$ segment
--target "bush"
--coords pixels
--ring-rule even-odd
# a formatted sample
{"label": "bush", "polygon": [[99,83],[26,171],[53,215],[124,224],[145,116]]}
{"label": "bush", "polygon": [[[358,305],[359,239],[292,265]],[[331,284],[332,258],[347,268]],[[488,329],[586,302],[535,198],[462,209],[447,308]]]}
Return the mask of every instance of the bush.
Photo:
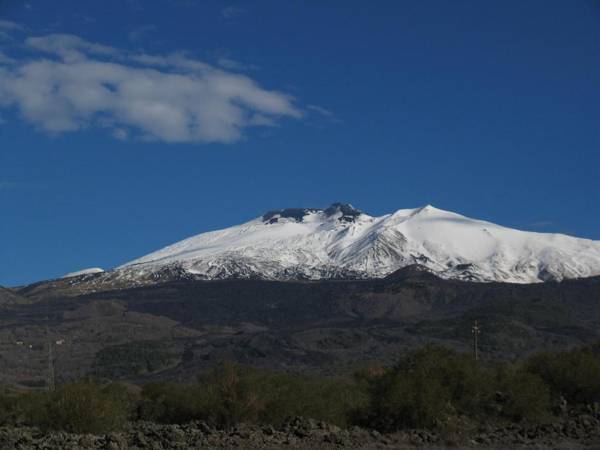
{"label": "bush", "polygon": [[196,398],[198,393],[197,386],[177,384],[166,382],[161,382],[157,383],[151,383],[144,386],[141,392],[141,399],[138,404],[137,412],[140,419],[156,422],[165,423],[183,423],[202,418],[202,413],[199,409],[199,403]]}
{"label": "bush", "polygon": [[0,424],[15,424],[19,421],[21,413],[21,397],[18,393],[6,391],[0,391]]}
{"label": "bush", "polygon": [[499,371],[497,381],[499,391],[503,394],[501,411],[501,415],[513,421],[519,421],[538,422],[547,420],[550,416],[551,398],[549,388],[540,377],[525,370],[521,369],[516,370],[512,368],[508,368],[507,370]]}
{"label": "bush", "polygon": [[313,378],[299,375],[283,373],[258,373],[254,384],[264,402],[264,408],[260,411],[259,418],[260,422],[280,425],[287,418],[291,416],[304,416],[334,424],[344,427],[348,425],[349,413],[366,402],[366,393],[364,389],[351,379],[339,378]]}
{"label": "bush", "polygon": [[141,419],[151,420],[167,423],[181,423],[193,420],[204,420],[216,426],[226,428],[230,427],[241,422],[256,422],[259,414],[264,407],[264,402],[259,396],[256,385],[249,373],[241,367],[229,363],[225,363],[200,376],[196,385],[178,385],[171,383],[158,383],[146,385],[141,392],[142,398],[138,410]]}
{"label": "bush", "polygon": [[469,428],[485,422],[500,420],[539,422],[550,418],[552,396],[564,395],[570,402],[589,403],[600,400],[600,355],[597,351],[585,350],[539,354],[518,365],[493,365],[474,361],[471,356],[431,345],[409,353],[393,369],[375,368],[357,373],[353,379],[318,377],[262,370],[226,363],[200,375],[197,383],[181,384],[163,382],[144,385],[139,399],[133,399],[122,386],[115,384],[104,386],[89,380],[62,385],[57,391],[20,393],[16,391],[0,393],[0,419],[2,423],[35,425],[45,428],[81,433],[104,433],[122,428],[136,405],[136,418],[165,423],[183,423],[195,420],[203,420],[217,427],[227,428],[242,422],[280,425],[291,416],[302,416],[335,424],[344,427],[357,424],[387,432],[405,428],[424,428],[435,427],[452,440]]}
{"label": "bush", "polygon": [[92,381],[84,380],[62,386],[54,392],[29,394],[23,403],[25,416],[30,424],[44,428],[75,433],[94,433],[99,434],[122,429],[128,418],[130,410],[130,402],[128,392],[121,386],[113,384],[104,387]]}
{"label": "bush", "polygon": [[365,401],[366,395],[355,382],[349,379],[339,378],[310,377],[295,374],[267,371],[225,363],[214,371],[199,378],[200,385],[208,392],[209,405],[213,415],[212,422],[220,426],[226,426],[245,421],[281,425],[287,417],[300,415],[342,426],[347,425],[349,412]]}
{"label": "bush", "polygon": [[256,388],[256,383],[248,369],[226,362],[208,373],[197,378],[203,395],[198,396],[201,402],[201,408],[205,414],[207,419],[217,426],[226,428],[242,422],[255,422],[265,405]]}
{"label": "bush", "polygon": [[368,381],[369,405],[356,413],[356,420],[364,425],[370,426],[386,432],[408,427],[428,427],[447,421],[449,417],[458,414],[466,414],[477,417],[485,413],[493,397],[492,375],[486,370],[481,368],[469,357],[441,347],[428,346],[423,349],[410,353],[393,369],[372,378]]}
{"label": "bush", "polygon": [[365,393],[352,380],[342,379],[313,378],[293,374],[264,371],[229,363],[225,363],[198,377],[198,383],[194,385],[177,385],[170,383],[155,383],[144,386],[141,394],[142,398],[138,408],[140,418],[167,423],[181,423],[192,420],[204,420],[218,427],[228,428],[241,422],[266,423],[280,426],[289,416],[301,415],[343,426],[347,425],[348,412],[365,400]]}
{"label": "bush", "polygon": [[530,358],[525,365],[527,371],[540,377],[552,390],[555,395],[563,395],[569,402],[586,404],[600,401],[600,355],[590,350],[574,350],[560,353],[541,353]]}
{"label": "bush", "polygon": [[390,372],[380,378],[373,381],[370,393],[370,404],[359,416],[359,421],[364,425],[384,431],[392,431],[408,427],[425,427],[433,425],[436,420],[448,414],[450,407],[450,399],[447,392],[439,382],[439,380],[414,377],[400,372]]}

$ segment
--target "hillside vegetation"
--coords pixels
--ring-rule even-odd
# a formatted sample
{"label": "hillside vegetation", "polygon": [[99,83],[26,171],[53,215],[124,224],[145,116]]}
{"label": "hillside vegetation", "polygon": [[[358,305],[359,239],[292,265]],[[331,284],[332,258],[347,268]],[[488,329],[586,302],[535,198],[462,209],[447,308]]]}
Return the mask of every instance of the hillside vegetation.
{"label": "hillside vegetation", "polygon": [[473,361],[471,356],[442,347],[429,345],[409,353],[392,368],[370,367],[358,371],[351,377],[317,377],[256,369],[225,362],[199,375],[194,383],[159,382],[146,384],[139,390],[99,379],[85,379],[60,385],[54,392],[5,391],[0,398],[0,421],[5,425],[23,424],[47,429],[81,433],[101,433],[123,429],[127,422],[141,420],[169,424],[179,424],[200,420],[218,429],[228,429],[241,423],[280,426],[290,417],[302,416],[344,427],[358,426],[388,432],[414,428],[424,428],[455,432],[487,424],[531,424],[550,423],[571,411],[585,411],[600,414],[600,345],[556,353],[539,353],[518,364]]}

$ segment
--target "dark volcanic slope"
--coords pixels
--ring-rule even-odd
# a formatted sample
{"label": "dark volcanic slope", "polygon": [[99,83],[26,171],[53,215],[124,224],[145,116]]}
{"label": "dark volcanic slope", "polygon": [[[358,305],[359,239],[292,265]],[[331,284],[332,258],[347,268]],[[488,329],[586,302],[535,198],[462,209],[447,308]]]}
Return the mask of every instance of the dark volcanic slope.
{"label": "dark volcanic slope", "polygon": [[28,300],[9,289],[0,286],[0,307],[12,304],[23,303],[28,303]]}
{"label": "dark volcanic slope", "polygon": [[[266,367],[320,371],[326,373],[346,371],[361,365],[376,363],[391,364],[405,350],[432,340],[465,350],[470,346],[472,320],[478,319],[482,327],[481,348],[484,357],[518,358],[538,349],[564,347],[596,341],[600,336],[600,278],[530,285],[468,283],[444,280],[408,267],[383,280],[359,281],[275,282],[252,280],[205,281],[181,281],[146,287],[75,296],[61,288],[61,296],[48,290],[48,295],[39,297],[40,289],[22,289],[21,294],[32,293],[31,304],[17,304],[5,308],[1,324],[1,372],[7,382],[33,383],[42,381],[48,366],[46,326],[54,346],[56,372],[61,379],[91,373],[101,376],[138,380],[192,376],[199,370],[225,358]],[[34,346],[29,351],[18,340]]]}

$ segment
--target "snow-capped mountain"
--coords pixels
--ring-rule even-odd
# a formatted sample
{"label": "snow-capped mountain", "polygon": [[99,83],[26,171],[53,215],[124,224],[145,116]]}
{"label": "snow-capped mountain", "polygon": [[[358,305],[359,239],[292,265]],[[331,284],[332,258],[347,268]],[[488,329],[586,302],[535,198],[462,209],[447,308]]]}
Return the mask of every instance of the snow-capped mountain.
{"label": "snow-capped mountain", "polygon": [[525,283],[600,275],[600,242],[563,235],[519,231],[428,206],[414,209],[404,209],[378,217],[370,216],[349,205],[337,203],[326,209],[284,209],[270,212],[241,225],[197,235],[130,262],[101,276],[116,280],[141,283],[174,278],[213,279],[234,278],[293,279],[370,278],[383,277],[403,267],[418,264],[444,278]]}

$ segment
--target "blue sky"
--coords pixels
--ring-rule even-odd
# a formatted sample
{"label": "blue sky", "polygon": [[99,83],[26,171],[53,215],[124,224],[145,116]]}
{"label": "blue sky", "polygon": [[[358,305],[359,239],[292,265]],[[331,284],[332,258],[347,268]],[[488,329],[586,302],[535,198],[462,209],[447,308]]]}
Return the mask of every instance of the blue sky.
{"label": "blue sky", "polygon": [[134,1],[0,1],[0,285],[18,285],[88,267],[113,267],[190,235],[247,221],[270,209],[299,206],[322,207],[341,200],[376,215],[426,204],[520,229],[565,233],[600,240],[600,3],[593,1],[418,1],[241,2],[176,0]]}

